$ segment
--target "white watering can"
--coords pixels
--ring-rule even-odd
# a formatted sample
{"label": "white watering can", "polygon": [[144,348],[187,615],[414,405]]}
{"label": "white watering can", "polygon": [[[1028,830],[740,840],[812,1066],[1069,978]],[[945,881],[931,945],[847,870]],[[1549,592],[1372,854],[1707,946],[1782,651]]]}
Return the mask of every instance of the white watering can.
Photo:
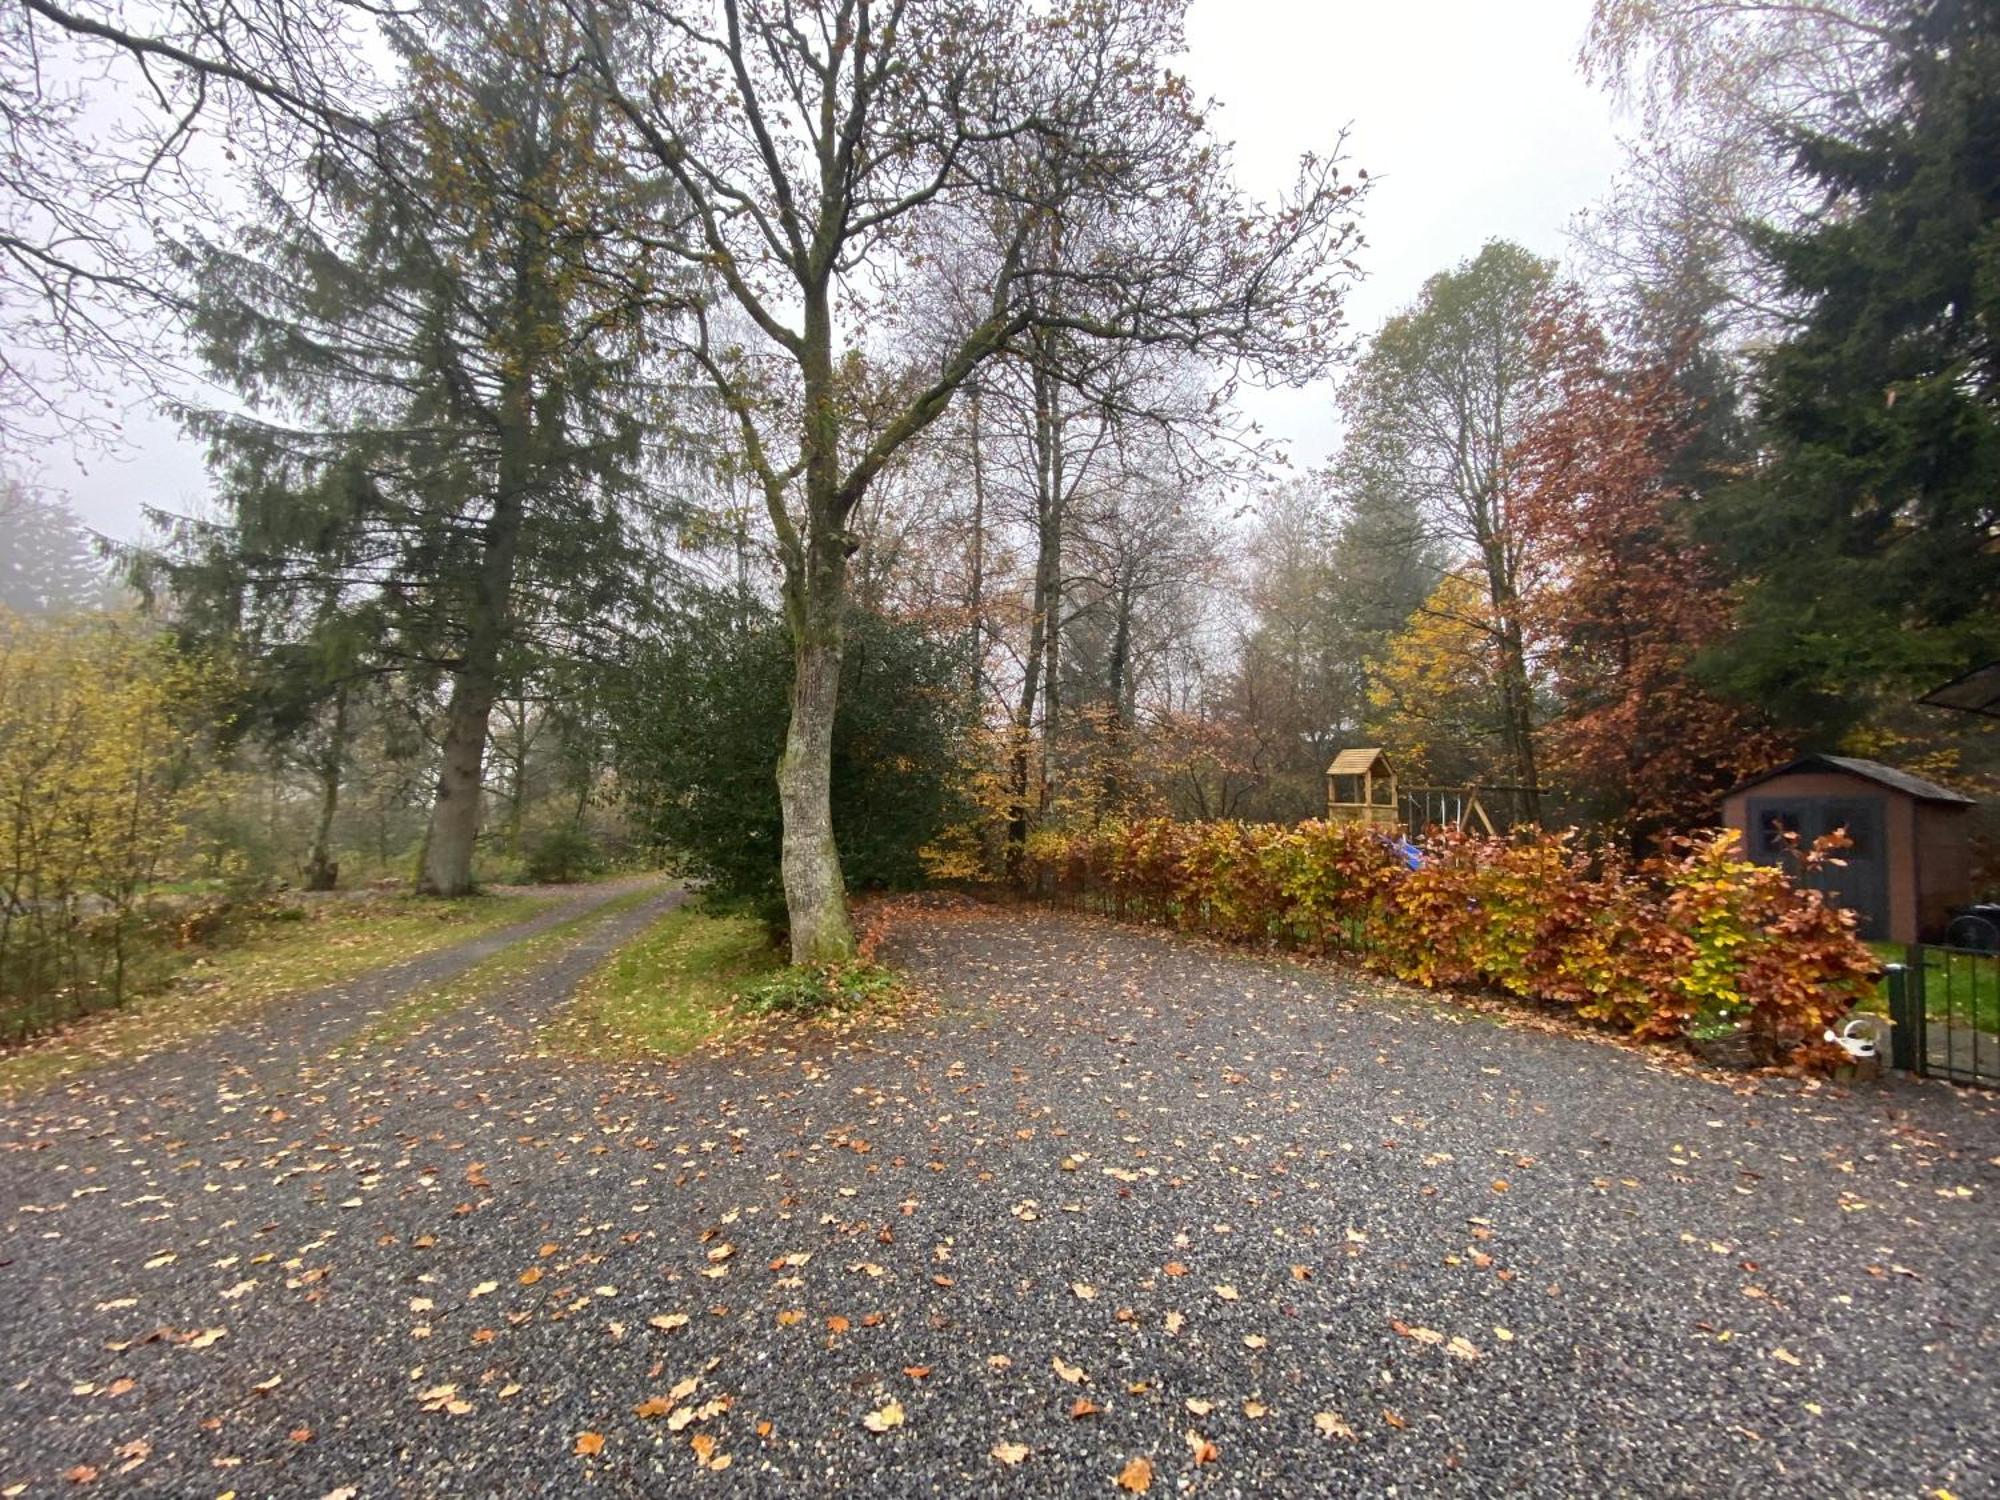
{"label": "white watering can", "polygon": [[1851,1061],[1877,1058],[1887,1037],[1888,1028],[1892,1023],[1879,1016],[1863,1015],[1849,1018],[1838,1032],[1830,1028],[1825,1030],[1823,1039],[1841,1047]]}

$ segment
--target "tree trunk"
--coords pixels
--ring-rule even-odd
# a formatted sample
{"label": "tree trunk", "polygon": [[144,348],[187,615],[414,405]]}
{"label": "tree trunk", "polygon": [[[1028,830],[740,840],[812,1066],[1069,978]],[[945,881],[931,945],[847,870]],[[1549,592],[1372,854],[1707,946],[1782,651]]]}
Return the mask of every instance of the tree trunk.
{"label": "tree trunk", "polygon": [[[1034,436],[1036,489],[1037,554],[1028,645],[1017,706],[1012,723],[1007,860],[1010,871],[1019,869],[1034,812],[1046,809],[1049,782],[1048,759],[1052,752],[1056,637],[1059,628],[1062,530],[1062,475],[1059,459],[1060,435],[1054,406],[1058,396],[1053,378],[1039,365],[1034,374],[1036,409]],[[1044,719],[1043,766],[1036,798],[1030,802],[1030,753],[1038,694]]]}
{"label": "tree trunk", "polygon": [[526,440],[525,392],[521,393],[520,434],[502,450],[502,482],[487,529],[485,557],[470,614],[464,654],[454,676],[437,788],[417,887],[423,893],[454,898],[471,892],[474,850],[480,823],[484,760],[492,709],[498,695],[500,651],[505,638],[522,517],[524,456],[514,453]]}
{"label": "tree trunk", "polygon": [[474,661],[469,650],[468,659],[454,676],[435,798],[418,889],[427,894],[449,897],[464,895],[473,890],[472,865],[480,818],[484,755],[492,706],[496,695],[491,655],[482,651],[480,661]]}
{"label": "tree trunk", "polygon": [[1538,826],[1541,818],[1540,795],[1534,740],[1532,688],[1528,675],[1520,601],[1512,568],[1501,537],[1482,538],[1491,604],[1496,618],[1502,738],[1516,790],[1513,794],[1517,821]]}
{"label": "tree trunk", "polygon": [[344,764],[348,714],[348,687],[343,684],[335,689],[328,745],[320,764],[321,797],[318,819],[305,873],[305,888],[309,891],[331,891],[337,886],[338,868],[331,855],[331,832],[337,811]]}
{"label": "tree trunk", "polygon": [[969,391],[970,404],[971,472],[974,500],[974,509],[970,550],[970,566],[968,608],[970,619],[970,643],[969,700],[974,715],[980,714],[983,704],[983,654],[985,499],[981,442],[981,392],[976,382]]}
{"label": "tree trunk", "polygon": [[855,945],[831,814],[831,761],[843,650],[850,538],[844,528],[847,510],[839,493],[838,404],[832,373],[830,308],[822,295],[808,297],[805,313],[807,351],[804,356],[806,533],[786,558],[786,607],[794,645],[794,671],[786,743],[777,770],[782,819],[781,870],[786,899],[793,964],[835,963],[854,957]]}

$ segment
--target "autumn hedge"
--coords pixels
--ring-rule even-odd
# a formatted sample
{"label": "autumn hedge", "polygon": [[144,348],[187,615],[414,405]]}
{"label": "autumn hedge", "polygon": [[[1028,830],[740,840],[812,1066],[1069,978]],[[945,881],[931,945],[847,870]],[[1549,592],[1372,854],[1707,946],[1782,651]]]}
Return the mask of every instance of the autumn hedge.
{"label": "autumn hedge", "polygon": [[[1781,868],[1744,859],[1733,832],[1715,832],[1684,842],[1671,855],[1638,863],[1559,833],[1500,840],[1446,834],[1423,840],[1417,868],[1380,829],[1312,821],[1295,827],[1153,820],[1069,833],[1043,832],[1031,840],[1023,876],[1035,892],[1131,918],[1164,921],[1233,941],[1351,954],[1376,970],[1429,987],[1477,987],[1568,1008],[1581,1018],[1656,1039],[1747,1024],[1774,1049],[1809,1040],[1869,994],[1878,964],[1853,931],[1852,919]],[[1802,853],[1806,865],[1829,855]]]}

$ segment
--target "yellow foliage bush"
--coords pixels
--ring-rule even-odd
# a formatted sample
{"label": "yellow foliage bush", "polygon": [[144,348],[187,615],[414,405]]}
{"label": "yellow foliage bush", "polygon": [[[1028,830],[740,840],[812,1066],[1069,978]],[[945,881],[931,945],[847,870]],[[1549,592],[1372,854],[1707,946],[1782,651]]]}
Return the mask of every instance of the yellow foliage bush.
{"label": "yellow foliage bush", "polygon": [[0,815],[6,831],[0,857],[0,1024],[19,1036],[124,996],[134,913],[148,887],[175,874],[191,815],[217,797],[220,780],[206,751],[219,679],[213,667],[183,653],[160,630],[129,616],[100,613],[29,619],[0,609]]}

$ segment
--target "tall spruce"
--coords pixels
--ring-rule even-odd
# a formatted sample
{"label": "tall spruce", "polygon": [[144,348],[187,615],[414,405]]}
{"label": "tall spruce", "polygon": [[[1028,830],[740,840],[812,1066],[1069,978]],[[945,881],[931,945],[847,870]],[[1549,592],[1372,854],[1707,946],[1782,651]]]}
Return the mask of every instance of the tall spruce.
{"label": "tall spruce", "polygon": [[603,149],[604,109],[577,66],[581,40],[561,11],[520,0],[458,0],[388,29],[403,72],[401,95],[361,148],[322,152],[304,181],[275,176],[262,183],[260,220],[235,245],[198,245],[187,258],[201,288],[196,325],[209,366],[240,393],[248,409],[200,412],[191,421],[210,438],[230,523],[221,537],[252,603],[311,623],[308,635],[338,639],[337,616],[368,618],[382,669],[436,683],[444,698],[437,789],[417,884],[445,896],[470,890],[491,714],[498,696],[521,683],[553,642],[583,640],[644,598],[639,507],[648,403],[642,372],[646,315],[658,302],[644,247],[627,231],[647,200]]}
{"label": "tall spruce", "polygon": [[1724,552],[1749,579],[1733,639],[1714,661],[1720,682],[1810,733],[1830,739],[1862,719],[1881,695],[1905,695],[2000,655],[2000,189],[2000,9],[1971,0],[1904,5],[1899,48],[1879,90],[1898,104],[1884,119],[1843,136],[1820,134],[1797,139],[1798,170],[1825,194],[1826,207],[1806,229],[1761,237],[1788,290],[1807,301],[1801,326],[1760,359],[1760,394],[1770,458],[1748,480],[1719,493],[1705,520]]}

